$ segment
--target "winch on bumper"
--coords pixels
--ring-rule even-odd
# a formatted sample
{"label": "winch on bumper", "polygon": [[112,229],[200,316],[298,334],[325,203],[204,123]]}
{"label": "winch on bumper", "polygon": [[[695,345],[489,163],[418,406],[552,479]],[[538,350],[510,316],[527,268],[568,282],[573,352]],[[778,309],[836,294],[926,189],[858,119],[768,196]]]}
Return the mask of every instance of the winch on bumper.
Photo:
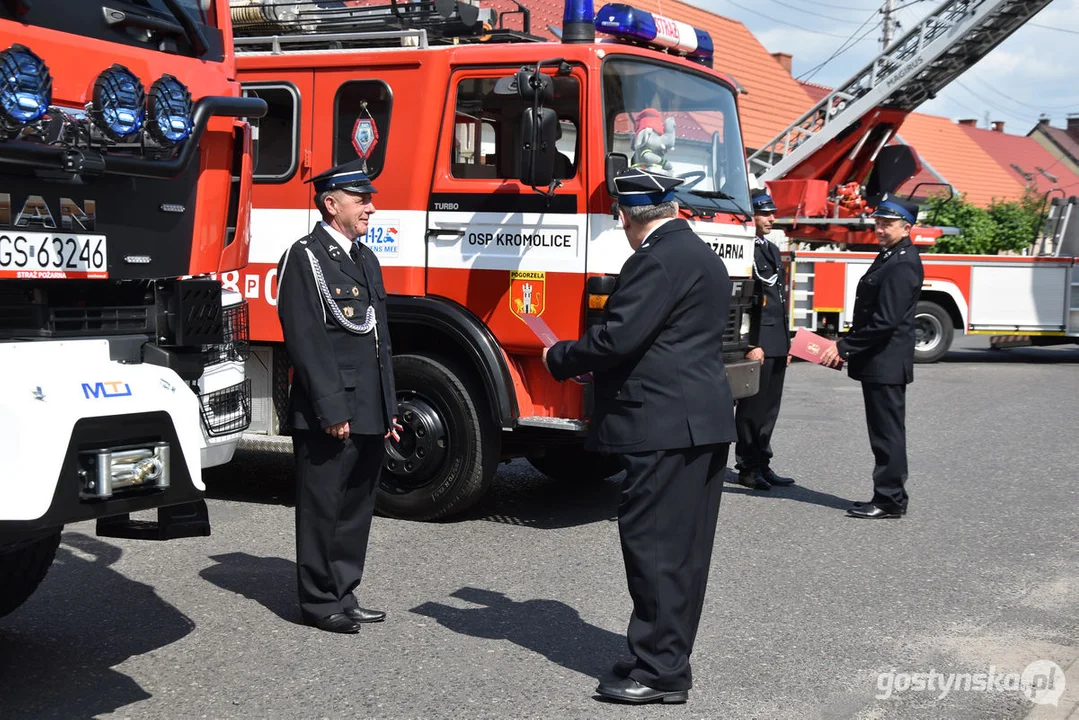
{"label": "winch on bumper", "polygon": [[111,361],[108,339],[88,340],[15,342],[0,343],[0,365],[6,370],[0,377],[0,456],[5,460],[0,475],[0,532],[21,532],[60,527],[68,523],[200,501],[204,490],[199,463],[202,440],[198,398],[172,369],[146,363],[133,364]]}

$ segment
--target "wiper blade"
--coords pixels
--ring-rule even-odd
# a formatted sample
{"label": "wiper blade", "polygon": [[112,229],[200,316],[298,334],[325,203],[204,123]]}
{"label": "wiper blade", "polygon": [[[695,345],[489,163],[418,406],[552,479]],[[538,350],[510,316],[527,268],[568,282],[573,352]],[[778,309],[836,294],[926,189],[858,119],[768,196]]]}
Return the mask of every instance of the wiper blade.
{"label": "wiper blade", "polygon": [[719,190],[713,190],[709,191],[703,190],[690,190],[689,193],[695,195],[705,198],[727,200],[731,203],[741,216],[745,218],[747,222],[753,222],[752,214],[747,211],[739,205],[736,197]]}

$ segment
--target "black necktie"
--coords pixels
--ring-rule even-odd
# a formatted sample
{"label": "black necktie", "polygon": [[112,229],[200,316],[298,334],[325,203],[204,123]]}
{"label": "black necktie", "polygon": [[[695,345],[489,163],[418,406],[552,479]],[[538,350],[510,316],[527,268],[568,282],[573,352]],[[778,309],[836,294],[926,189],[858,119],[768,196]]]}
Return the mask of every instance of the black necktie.
{"label": "black necktie", "polygon": [[349,253],[350,257],[356,265],[362,268],[361,257],[359,249],[359,243],[354,241],[352,245]]}

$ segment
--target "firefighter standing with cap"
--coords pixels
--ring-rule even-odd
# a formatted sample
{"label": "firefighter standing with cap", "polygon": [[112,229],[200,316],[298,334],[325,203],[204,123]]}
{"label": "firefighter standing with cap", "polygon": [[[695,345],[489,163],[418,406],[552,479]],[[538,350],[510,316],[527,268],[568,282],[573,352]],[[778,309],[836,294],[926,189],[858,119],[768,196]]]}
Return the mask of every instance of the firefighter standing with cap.
{"label": "firefighter standing with cap", "polygon": [[786,370],[790,361],[790,340],[784,291],[785,271],[778,247],[765,237],[771,230],[777,208],[767,191],[757,191],[752,198],[756,235],[754,253],[753,272],[762,300],[760,315],[758,346],[751,348],[746,357],[762,363],[758,393],[739,401],[736,410],[737,441],[736,452],[737,483],[758,490],[768,490],[775,485],[792,485],[793,479],[777,475],[769,466],[773,456],[770,441],[779,413]]}
{"label": "firefighter standing with cap", "polygon": [[286,349],[294,371],[287,417],[292,428],[297,482],[296,539],[299,600],[304,621],[327,632],[356,633],[363,623],[383,621],[385,612],[360,608],[353,593],[362,579],[378,481],[385,454],[384,438],[397,437],[396,402],[384,288],[379,263],[374,253],[356,240],[366,234],[375,189],[358,161],[341,165],[312,178],[316,205],[323,218],[310,234],[293,244],[281,259],[278,270],[278,308]]}
{"label": "firefighter standing with cap", "polygon": [[913,364],[915,344],[915,314],[923,278],[923,270],[918,251],[910,239],[910,231],[917,218],[918,205],[885,194],[872,216],[876,219],[876,235],[882,250],[858,283],[851,328],[847,336],[826,348],[821,361],[834,367],[846,360],[850,378],[861,381],[870,443],[875,459],[873,475],[874,493],[869,503],[857,503],[847,511],[850,516],[871,519],[899,518],[907,513],[908,497],[905,487],[908,474],[905,423],[906,385],[913,382]]}
{"label": "firefighter standing with cap", "polygon": [[593,372],[595,405],[586,448],[620,455],[626,472],[619,507],[619,530],[633,611],[626,636],[633,659],[615,664],[614,677],[603,681],[596,690],[604,698],[629,703],[686,702],[692,682],[690,658],[703,605],[730,442],[735,439],[733,401],[721,354],[723,326],[714,319],[727,316],[732,285],[722,260],[679,217],[673,189],[683,180],[632,168],[616,175],[617,211],[634,253],[627,259],[605,307],[603,323],[588,328],[581,340],[558,342],[543,353],[548,369],[558,381]]}

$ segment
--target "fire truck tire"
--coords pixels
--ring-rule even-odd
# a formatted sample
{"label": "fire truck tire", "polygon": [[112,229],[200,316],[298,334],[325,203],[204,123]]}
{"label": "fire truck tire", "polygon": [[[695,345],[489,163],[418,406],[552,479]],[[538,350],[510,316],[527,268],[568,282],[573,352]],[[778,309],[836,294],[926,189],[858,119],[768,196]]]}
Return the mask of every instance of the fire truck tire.
{"label": "fire truck tire", "polygon": [[400,444],[387,440],[387,460],[382,472],[376,503],[378,511],[384,515],[407,520],[429,520],[447,517],[464,511],[481,498],[490,484],[498,465],[500,436],[490,416],[477,410],[486,406],[477,384],[468,382],[468,375],[458,370],[452,362],[445,359],[405,354],[394,357],[395,382],[397,391],[399,421],[405,428]]}
{"label": "fire truck tire", "polygon": [[935,363],[949,350],[953,340],[954,330],[952,319],[946,310],[934,302],[923,300],[917,303],[915,322],[915,332],[916,340],[914,361],[920,363]]}
{"label": "fire truck tire", "polygon": [[555,480],[570,482],[594,482],[601,481],[623,470],[617,456],[591,452],[579,447],[563,448],[559,447],[546,454],[527,457],[528,462],[538,471]]}
{"label": "fire truck tire", "polygon": [[7,615],[23,604],[30,596],[44,578],[54,559],[62,532],[58,530],[51,534],[17,542],[11,545],[0,547],[0,617]]}

